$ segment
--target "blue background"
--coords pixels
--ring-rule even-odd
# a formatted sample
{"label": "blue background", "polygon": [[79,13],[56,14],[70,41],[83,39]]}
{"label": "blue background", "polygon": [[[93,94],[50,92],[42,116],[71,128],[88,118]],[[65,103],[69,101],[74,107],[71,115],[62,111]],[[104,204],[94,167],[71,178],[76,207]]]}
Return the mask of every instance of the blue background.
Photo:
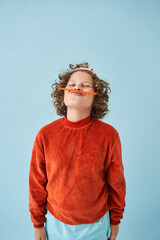
{"label": "blue background", "polygon": [[109,106],[110,112],[102,121],[113,125],[119,132],[122,144],[122,150],[127,188],[125,213],[120,225],[118,236],[116,240],[156,240],[160,239],[159,227],[160,203],[159,179],[160,155],[160,130],[159,126],[160,120],[160,99],[159,95],[160,83],[160,73],[159,69],[160,55],[160,0],[118,0],[78,1],[74,0],[62,1],[41,1],[9,1],[0,0],[0,103],[1,115],[0,119],[1,145],[0,157],[1,161],[0,174],[1,194],[0,203],[1,207],[0,226],[0,240],[27,240],[34,239],[34,230],[28,208],[28,179],[30,160],[35,135],[41,127],[61,117],[56,114],[51,97],[51,87],[60,72],[66,70],[69,65],[87,61],[90,67],[94,68],[100,78],[110,83],[111,90]]}

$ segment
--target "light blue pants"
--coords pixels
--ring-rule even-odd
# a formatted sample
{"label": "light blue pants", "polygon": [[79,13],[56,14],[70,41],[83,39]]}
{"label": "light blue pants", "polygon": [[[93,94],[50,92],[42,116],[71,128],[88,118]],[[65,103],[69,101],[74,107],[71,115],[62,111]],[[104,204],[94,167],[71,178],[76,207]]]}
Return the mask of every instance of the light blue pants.
{"label": "light blue pants", "polygon": [[46,221],[44,224],[47,236],[47,240],[106,240],[109,238],[111,230],[110,224],[109,211],[99,220],[93,223],[89,224],[84,224],[72,225],[66,224],[60,221],[53,216],[47,209],[47,214],[45,215],[46,219]]}

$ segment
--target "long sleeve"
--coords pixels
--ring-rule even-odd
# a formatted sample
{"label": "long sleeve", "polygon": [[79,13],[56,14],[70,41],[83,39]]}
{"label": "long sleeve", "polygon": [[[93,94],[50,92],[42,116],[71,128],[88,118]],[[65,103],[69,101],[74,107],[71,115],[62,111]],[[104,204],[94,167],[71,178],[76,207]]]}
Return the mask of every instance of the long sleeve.
{"label": "long sleeve", "polygon": [[32,220],[34,228],[39,228],[44,226],[45,219],[45,215],[47,212],[46,208],[47,200],[47,195],[48,195],[46,190],[47,178],[45,160],[44,153],[43,144],[40,133],[38,132],[34,141],[31,158],[30,164],[29,177],[29,209],[31,216],[31,222]]}
{"label": "long sleeve", "polygon": [[110,211],[110,224],[114,225],[118,225],[121,221],[119,220],[123,218],[124,207],[126,206],[125,198],[126,194],[126,183],[124,175],[124,169],[122,161],[122,151],[120,138],[118,133],[117,136],[110,153],[110,163],[107,170],[107,180],[109,196],[110,206],[109,213]]}

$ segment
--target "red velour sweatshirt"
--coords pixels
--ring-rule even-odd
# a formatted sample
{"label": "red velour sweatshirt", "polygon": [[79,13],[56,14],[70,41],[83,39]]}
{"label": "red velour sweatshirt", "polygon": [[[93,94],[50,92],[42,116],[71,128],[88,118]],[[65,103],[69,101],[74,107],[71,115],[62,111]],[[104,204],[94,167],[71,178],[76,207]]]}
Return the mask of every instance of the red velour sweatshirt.
{"label": "red velour sweatshirt", "polygon": [[119,224],[124,212],[126,191],[126,184],[124,174],[124,169],[122,161],[122,153],[120,137],[118,131],[111,125],[97,119],[91,118],[91,115],[79,121],[75,122],[69,121],[66,116],[54,121],[42,127],[36,135],[33,146],[30,165],[29,176],[29,209],[31,216],[31,220],[35,228],[43,227],[46,220],[45,215],[48,209],[52,215],[63,223],[73,225],[94,223],[104,216],[108,209],[110,214],[110,224],[115,225]]}

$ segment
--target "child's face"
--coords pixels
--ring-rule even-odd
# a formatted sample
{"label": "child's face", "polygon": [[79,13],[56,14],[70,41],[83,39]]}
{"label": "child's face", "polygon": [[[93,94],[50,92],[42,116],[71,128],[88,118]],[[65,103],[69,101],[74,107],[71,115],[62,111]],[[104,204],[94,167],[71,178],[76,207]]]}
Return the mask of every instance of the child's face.
{"label": "child's face", "polygon": [[[93,102],[95,95],[86,93],[81,94],[83,95],[78,95],[74,94],[70,91],[64,90],[64,102],[67,107],[71,108],[80,109],[85,109],[83,110],[89,109],[91,110]],[[77,90],[85,91],[94,92],[93,84],[93,80],[89,73],[78,71],[72,74],[66,86],[66,88]]]}

